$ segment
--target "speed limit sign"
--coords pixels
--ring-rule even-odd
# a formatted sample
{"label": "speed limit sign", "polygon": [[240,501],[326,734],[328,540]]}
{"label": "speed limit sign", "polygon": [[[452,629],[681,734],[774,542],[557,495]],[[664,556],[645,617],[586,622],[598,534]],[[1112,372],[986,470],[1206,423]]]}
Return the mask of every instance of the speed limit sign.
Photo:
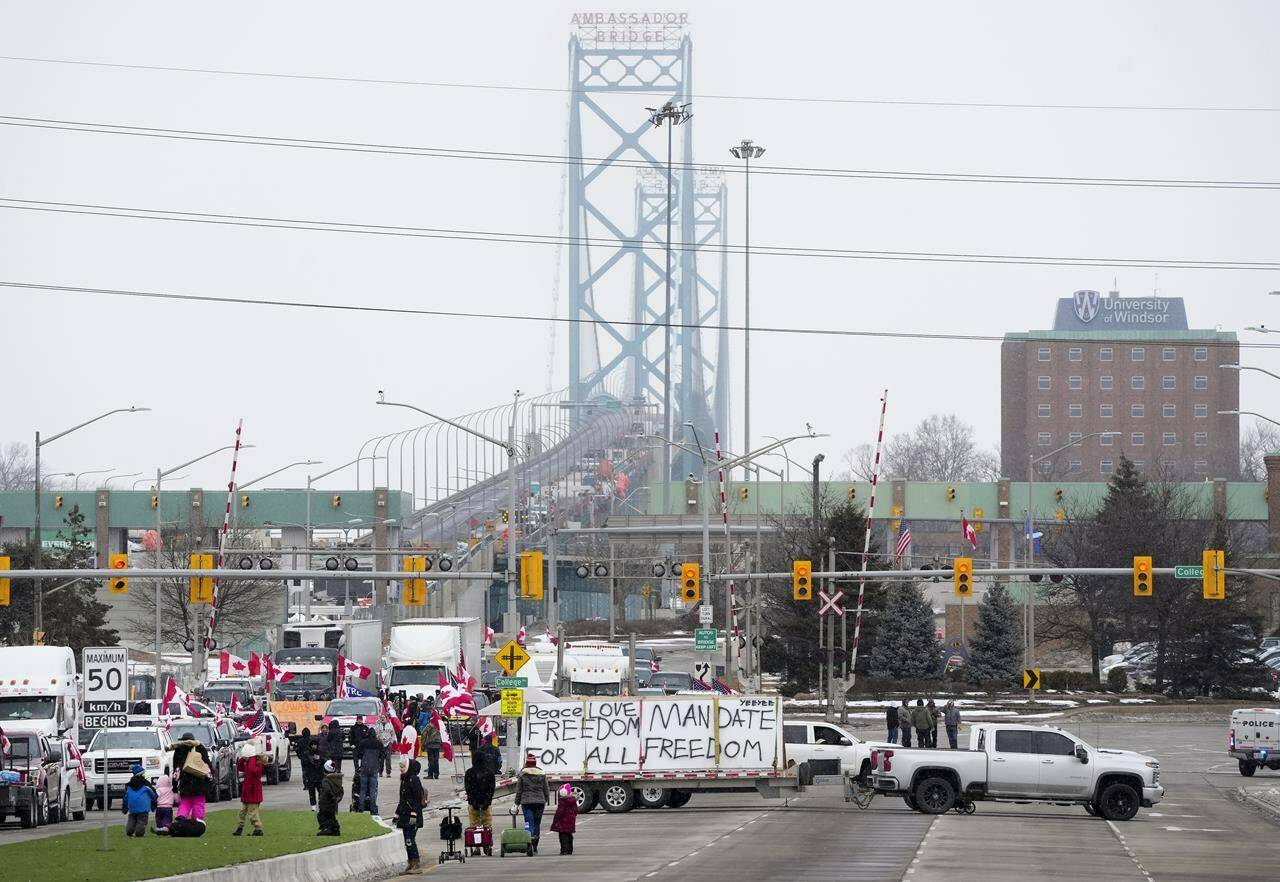
{"label": "speed limit sign", "polygon": [[128,683],[127,670],[127,650],[123,647],[105,647],[101,648],[85,648],[83,652],[84,716],[81,724],[88,728],[123,728],[127,726]]}

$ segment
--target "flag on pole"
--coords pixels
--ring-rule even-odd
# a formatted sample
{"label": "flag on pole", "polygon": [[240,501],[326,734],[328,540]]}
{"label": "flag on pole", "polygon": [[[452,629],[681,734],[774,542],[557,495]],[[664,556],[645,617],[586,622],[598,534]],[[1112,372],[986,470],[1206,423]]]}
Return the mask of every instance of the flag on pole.
{"label": "flag on pole", "polygon": [[248,732],[253,736],[259,736],[264,733],[267,722],[263,710],[259,709],[251,716],[241,722],[240,727]]}
{"label": "flag on pole", "polygon": [[367,679],[372,673],[369,667],[350,660],[339,654],[338,657],[338,670],[340,679],[354,674],[359,679]]}
{"label": "flag on pole", "polygon": [[493,645],[495,636],[495,630],[486,625],[483,628],[483,645]]}
{"label": "flag on pole", "polygon": [[192,716],[198,716],[191,704],[191,696],[180,688],[174,679],[169,678],[162,709],[166,713],[170,704],[176,702],[181,702]]}
{"label": "flag on pole", "polygon": [[239,702],[238,693],[233,693],[229,711],[231,715],[236,715],[243,709]]}
{"label": "flag on pole", "polygon": [[370,697],[374,694],[355,686],[348,681],[343,681],[342,695],[345,697]]}
{"label": "flag on pole", "polygon": [[522,646],[525,644],[527,635],[526,628],[522,625],[519,629],[515,638],[515,641]]}
{"label": "flag on pole", "polygon": [[1032,543],[1034,552],[1039,554],[1042,550],[1041,541],[1043,534],[1041,530],[1032,530],[1029,515],[1025,519],[1024,540],[1030,539]]}
{"label": "flag on pole", "polygon": [[453,758],[453,748],[450,733],[447,723],[441,719],[438,711],[433,714],[432,723],[440,733],[441,741],[441,752],[446,761],[452,762]]}
{"label": "flag on pole", "polygon": [[973,527],[962,514],[962,530],[965,538],[970,544],[973,550],[977,550],[977,545],[976,532]]}
{"label": "flag on pole", "polygon": [[255,652],[251,652],[248,666],[249,676],[254,677],[263,676],[264,670],[262,664],[262,656]]}
{"label": "flag on pole", "polygon": [[911,541],[911,532],[905,521],[901,525],[900,532],[894,553],[895,560],[900,561],[909,552]]}
{"label": "flag on pole", "polygon": [[222,650],[219,654],[219,671],[222,676],[246,676],[250,674],[250,662],[236,655]]}

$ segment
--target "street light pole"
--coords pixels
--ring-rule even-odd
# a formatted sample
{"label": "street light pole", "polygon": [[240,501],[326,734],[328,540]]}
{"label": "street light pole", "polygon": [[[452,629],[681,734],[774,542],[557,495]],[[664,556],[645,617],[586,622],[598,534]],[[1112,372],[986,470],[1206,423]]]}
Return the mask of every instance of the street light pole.
{"label": "street light pole", "polygon": [[[370,469],[376,469],[376,460],[385,457],[371,456],[359,456],[353,460],[328,471],[314,476],[308,474],[306,483],[305,528],[305,568],[310,570],[312,566],[312,490],[314,481],[331,475],[352,465],[357,465],[357,475],[359,470],[357,464],[362,461],[369,460],[375,461]],[[311,613],[311,602],[312,586],[308,585],[305,597],[305,614],[308,619]]]}
{"label": "street light pole", "polygon": [[84,475],[101,474],[106,474],[110,473],[115,469],[111,468],[104,469],[88,470],[78,473],[74,473],[73,489],[78,491],[78,482],[80,477]]}
{"label": "street light pole", "polygon": [[234,484],[232,489],[233,503],[231,518],[231,531],[234,536],[238,528],[238,518],[239,500],[233,498],[240,492],[255,484],[291,468],[299,466],[308,466],[323,463],[319,461],[313,461],[309,460],[294,462],[281,467],[242,484]]}
{"label": "street light pole", "polygon": [[754,144],[751,140],[744,139],[741,144],[730,148],[731,155],[744,160],[745,168],[744,178],[745,200],[744,275],[744,402],[743,437],[741,449],[750,449],[750,279],[750,161],[763,155],[765,148]]}
{"label": "street light pole", "polygon": [[[33,566],[38,569],[42,566],[41,507],[41,451],[42,447],[62,437],[116,413],[148,412],[150,408],[132,406],[128,408],[119,408],[111,410],[42,440],[40,431],[35,431],[34,456],[34,509],[32,541],[32,554]],[[33,643],[43,643],[43,596],[42,581],[36,578],[34,588]]]}
{"label": "street light pole", "polygon": [[1238,410],[1221,410],[1216,412],[1220,415],[1249,415],[1271,423],[1280,427],[1280,421],[1275,420],[1260,413],[1252,411]]}

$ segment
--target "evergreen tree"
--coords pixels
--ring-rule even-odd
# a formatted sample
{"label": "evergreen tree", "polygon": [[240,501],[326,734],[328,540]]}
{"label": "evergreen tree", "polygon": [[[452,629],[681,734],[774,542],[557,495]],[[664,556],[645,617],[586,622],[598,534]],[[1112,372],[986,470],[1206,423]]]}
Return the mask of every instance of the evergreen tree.
{"label": "evergreen tree", "polygon": [[968,671],[969,678],[975,682],[997,681],[1011,684],[1020,668],[1022,650],[1020,630],[1016,621],[1017,610],[1003,584],[995,583],[978,604],[977,634],[969,641],[971,655]]}
{"label": "evergreen tree", "polygon": [[871,655],[870,671],[873,676],[900,679],[923,679],[939,676],[940,648],[936,635],[933,612],[917,583],[889,587],[887,600],[876,631],[877,639]]}

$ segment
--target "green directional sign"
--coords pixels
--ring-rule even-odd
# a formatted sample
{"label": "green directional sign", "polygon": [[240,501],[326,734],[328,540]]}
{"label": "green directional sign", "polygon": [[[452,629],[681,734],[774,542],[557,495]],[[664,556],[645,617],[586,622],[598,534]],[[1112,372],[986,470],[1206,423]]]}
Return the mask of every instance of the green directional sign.
{"label": "green directional sign", "polygon": [[520,689],[528,687],[528,677],[499,676],[495,680],[495,686],[499,689]]}
{"label": "green directional sign", "polygon": [[1175,566],[1174,571],[1175,578],[1189,580],[1199,580],[1203,578],[1203,566],[1199,565],[1185,565],[1183,566]]}
{"label": "green directional sign", "polygon": [[694,648],[696,652],[716,652],[718,632],[717,629],[711,628],[697,628],[694,632]]}

